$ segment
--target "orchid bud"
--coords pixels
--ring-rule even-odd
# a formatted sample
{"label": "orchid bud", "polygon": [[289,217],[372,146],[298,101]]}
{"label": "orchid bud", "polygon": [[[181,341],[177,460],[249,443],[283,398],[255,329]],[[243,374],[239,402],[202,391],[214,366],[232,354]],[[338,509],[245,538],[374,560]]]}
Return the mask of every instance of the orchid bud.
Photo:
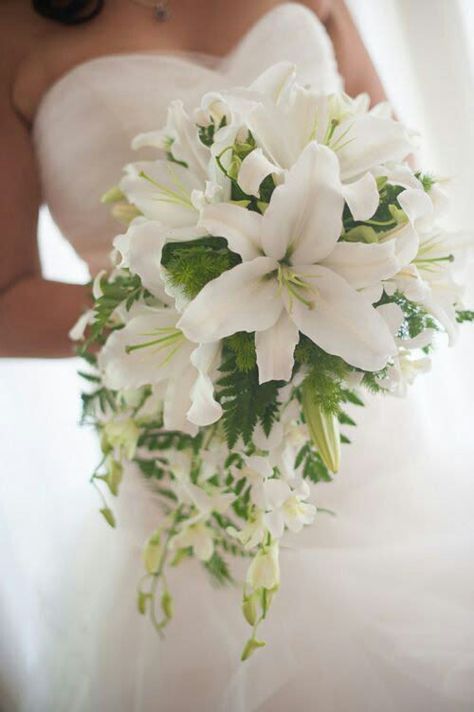
{"label": "orchid bud", "polygon": [[258,618],[257,602],[258,600],[258,594],[254,592],[253,594],[243,596],[242,606],[242,610],[244,617],[250,626],[255,626]]}
{"label": "orchid bud", "polygon": [[170,620],[173,616],[173,600],[170,592],[166,589],[163,593],[161,597],[161,607],[164,615],[167,620]]}
{"label": "orchid bud", "polygon": [[260,641],[252,637],[252,638],[248,640],[243,650],[241,657],[241,661],[247,660],[257,649],[265,646],[267,644],[263,641]]}
{"label": "orchid bud", "polygon": [[161,544],[161,533],[158,529],[148,540],[143,551],[143,559],[146,571],[150,574],[154,574],[158,570],[163,552]]}

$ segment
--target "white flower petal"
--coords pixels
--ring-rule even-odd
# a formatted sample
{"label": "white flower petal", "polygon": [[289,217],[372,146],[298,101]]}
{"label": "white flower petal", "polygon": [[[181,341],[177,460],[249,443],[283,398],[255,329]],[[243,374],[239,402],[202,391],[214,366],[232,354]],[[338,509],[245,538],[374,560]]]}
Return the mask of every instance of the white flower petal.
{"label": "white flower petal", "polygon": [[434,213],[434,207],[432,201],[427,193],[422,189],[417,189],[409,188],[400,193],[397,198],[400,205],[406,214],[411,224],[418,228],[423,228],[431,223]]}
{"label": "white flower petal", "polygon": [[165,392],[163,414],[164,427],[168,430],[178,430],[194,436],[198,431],[198,426],[190,422],[187,416],[191,403],[191,390],[195,382],[196,372],[192,367],[182,370],[178,377],[169,380]]}
{"label": "white flower petal", "polygon": [[400,306],[394,303],[388,303],[380,306],[375,310],[383,317],[387,324],[392,335],[396,337],[404,320],[404,315]]}
{"label": "white flower petal", "polygon": [[204,207],[200,218],[199,225],[206,229],[213,236],[225,238],[229,245],[229,249],[241,256],[243,260],[250,260],[262,254],[260,239],[262,216],[255,212],[237,205],[220,203],[221,204],[212,204]]}
{"label": "white flower petal", "polygon": [[407,130],[402,124],[391,119],[382,118],[369,114],[349,118],[341,123],[334,133],[331,144],[337,152],[341,166],[341,177],[344,182],[358,177],[375,167],[388,161],[401,162],[413,151],[413,143]]}
{"label": "white flower petal", "polygon": [[341,233],[344,199],[340,190],[338,161],[334,153],[327,148],[312,142],[305,149],[298,160],[288,173],[284,184],[276,188],[263,218],[262,233],[262,243],[266,254],[280,260],[289,254],[292,264],[317,262],[325,257],[331,252]]}
{"label": "white flower petal", "polygon": [[255,338],[256,351],[259,374],[259,382],[262,383],[273,380],[279,380],[290,381],[294,362],[294,351],[299,339],[298,329],[284,310],[280,317],[273,326],[266,330],[257,332]]}
{"label": "white flower petal", "polygon": [[247,194],[259,197],[260,193],[259,189],[262,182],[268,175],[273,174],[281,175],[283,173],[282,169],[270,161],[265,157],[261,148],[257,148],[249,153],[243,160],[239,170],[238,179],[238,183],[241,189]]}
{"label": "white flower petal", "polygon": [[316,265],[298,267],[298,274],[314,287],[314,308],[310,309],[303,303],[297,299],[287,306],[290,316],[300,330],[314,342],[330,354],[338,355],[351,365],[369,371],[375,371],[384,367],[389,357],[397,352],[395,343],[385,322],[364,296],[355,291],[342,277],[324,267]]}
{"label": "white flower petal", "polygon": [[296,66],[289,62],[282,61],[271,66],[256,78],[250,85],[249,90],[260,93],[268,97],[277,103],[285,88],[295,79],[296,73]]}
{"label": "white flower petal", "polygon": [[182,101],[176,100],[171,103],[168,112],[168,118],[167,125],[173,129],[173,136],[174,140],[171,149],[174,158],[180,161],[184,161],[191,172],[200,179],[205,180],[207,176],[207,168],[210,158],[210,153],[209,148],[204,145],[199,138],[198,129],[195,124],[186,112]]}
{"label": "white flower petal", "polygon": [[354,289],[367,288],[394,275],[400,268],[400,264],[396,255],[394,240],[389,242],[368,244],[362,243],[338,242],[329,256],[320,263],[342,276]]}
{"label": "white flower petal", "polygon": [[203,183],[188,169],[176,163],[164,160],[140,162],[126,166],[126,175],[121,179],[119,186],[130,202],[136,206],[149,220],[156,220],[170,227],[182,227],[196,224],[198,214],[191,201],[192,192],[203,188]]}
{"label": "white flower petal", "polygon": [[264,522],[266,527],[270,533],[274,538],[278,539],[282,537],[284,532],[285,520],[282,511],[277,509],[270,512],[264,514]]}
{"label": "white flower petal", "polygon": [[185,310],[177,325],[190,340],[200,343],[206,343],[220,339],[240,331],[258,331],[266,329],[275,324],[281,313],[282,303],[279,297],[277,280],[266,278],[268,274],[277,269],[276,261],[266,257],[259,257],[251,261],[238,265],[207,284]]}
{"label": "white flower petal", "polygon": [[144,287],[164,303],[168,303],[169,299],[166,294],[161,274],[161,266],[162,250],[166,241],[166,231],[161,223],[154,221],[146,221],[142,219],[131,224],[126,234],[117,236],[113,241],[114,247],[121,253],[122,261],[119,267],[126,267],[139,276]]}
{"label": "white flower petal", "polygon": [[190,395],[192,404],[187,413],[187,417],[190,422],[200,426],[207,426],[217,421],[222,416],[222,406],[214,399],[214,385],[209,375],[210,371],[216,368],[221,349],[218,341],[213,343],[202,344],[195,349],[191,355],[190,359],[192,364],[198,371],[197,379],[192,387]]}
{"label": "white flower petal", "polygon": [[367,173],[359,179],[351,183],[344,184],[342,191],[353,218],[357,221],[364,221],[370,219],[376,211],[379,204],[380,198],[375,178],[371,173]]}

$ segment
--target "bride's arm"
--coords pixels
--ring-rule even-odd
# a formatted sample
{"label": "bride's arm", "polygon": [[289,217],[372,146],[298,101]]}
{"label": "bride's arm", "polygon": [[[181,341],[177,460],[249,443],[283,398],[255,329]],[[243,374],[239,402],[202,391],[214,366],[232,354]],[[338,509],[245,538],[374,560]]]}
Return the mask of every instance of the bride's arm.
{"label": "bride's arm", "polygon": [[73,285],[44,280],[41,275],[37,243],[37,224],[40,199],[40,190],[33,149],[28,130],[11,105],[7,80],[1,76],[2,82],[0,101],[0,123],[2,134],[2,170],[0,174],[0,213],[2,217],[2,234],[0,238],[0,357],[63,357],[72,355],[72,346],[67,334],[81,312],[88,304],[88,288],[82,285]]}
{"label": "bride's arm", "polygon": [[386,99],[384,89],[356,27],[344,0],[308,0],[304,3],[316,12],[325,25],[334,47],[339,70],[345,82],[345,90],[349,95],[354,96],[364,92],[369,94],[373,105]]}

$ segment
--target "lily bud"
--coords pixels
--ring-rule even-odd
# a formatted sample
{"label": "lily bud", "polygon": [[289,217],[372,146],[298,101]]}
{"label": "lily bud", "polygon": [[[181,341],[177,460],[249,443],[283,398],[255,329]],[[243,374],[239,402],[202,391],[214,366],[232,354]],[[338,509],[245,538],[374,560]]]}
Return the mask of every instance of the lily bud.
{"label": "lily bud", "polygon": [[311,387],[310,381],[306,380],[303,385],[302,392],[303,395],[302,400],[303,410],[310,435],[312,440],[318,451],[323,462],[330,471],[334,473],[338,472],[340,465],[340,442],[339,421],[335,414],[325,412],[321,405],[315,397]]}
{"label": "lily bud", "polygon": [[123,466],[118,462],[109,456],[108,461],[108,472],[105,480],[108,486],[110,491],[113,495],[117,496],[118,492],[119,486],[122,480],[123,470]]}
{"label": "lily bud", "polygon": [[105,508],[100,509],[100,511],[104,518],[107,522],[113,529],[116,525],[115,518],[111,509],[107,507],[103,507]]}
{"label": "lily bud", "polygon": [[344,240],[350,242],[361,242],[370,244],[378,242],[378,237],[376,232],[371,226],[361,225],[355,227],[348,231],[344,235]]}
{"label": "lily bud", "polygon": [[105,204],[109,204],[124,200],[125,196],[118,186],[114,186],[108,190],[102,195],[100,199],[101,203]]}
{"label": "lily bud", "polygon": [[114,205],[111,211],[112,216],[122,224],[128,226],[134,218],[142,214],[134,205],[127,203],[123,203],[121,202]]}

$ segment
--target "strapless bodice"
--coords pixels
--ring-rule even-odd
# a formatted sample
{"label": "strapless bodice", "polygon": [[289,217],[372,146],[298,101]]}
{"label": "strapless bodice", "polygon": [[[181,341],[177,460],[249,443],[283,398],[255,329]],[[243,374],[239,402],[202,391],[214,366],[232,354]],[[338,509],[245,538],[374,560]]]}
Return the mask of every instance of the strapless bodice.
{"label": "strapless bodice", "polygon": [[228,56],[223,58],[181,53],[142,52],[101,56],[81,63],[55,81],[42,97],[33,122],[33,137],[42,188],[43,199],[64,236],[69,240],[79,255],[89,263],[92,272],[108,264],[108,255],[113,238],[121,228],[110,215],[108,207],[100,204],[100,196],[120,179],[123,166],[130,161],[153,158],[154,154],[147,147],[134,152],[129,145],[136,134],[162,127],[170,101],[180,98],[189,109],[198,104],[202,94],[209,90],[247,84],[273,63],[286,60],[296,64],[300,81],[326,93],[341,87],[331,44],[323,26],[314,13],[297,3],[285,3],[276,7],[259,20]]}

